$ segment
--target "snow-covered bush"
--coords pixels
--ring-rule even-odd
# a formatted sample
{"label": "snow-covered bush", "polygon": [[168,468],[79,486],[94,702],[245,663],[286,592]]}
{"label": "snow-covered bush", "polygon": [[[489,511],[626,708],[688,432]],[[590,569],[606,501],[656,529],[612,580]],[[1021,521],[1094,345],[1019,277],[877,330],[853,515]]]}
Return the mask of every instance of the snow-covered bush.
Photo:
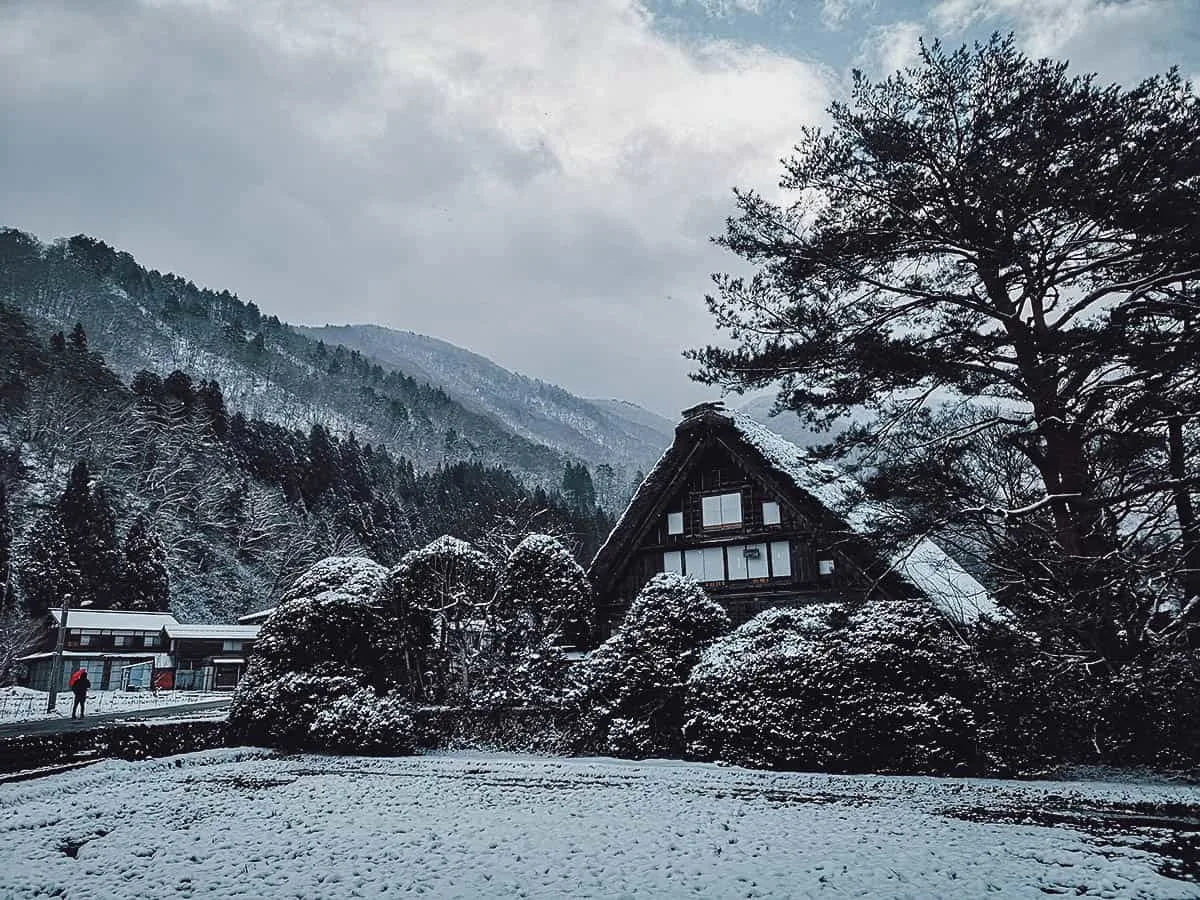
{"label": "snow-covered bush", "polygon": [[405,669],[420,675],[419,693],[426,699],[441,701],[456,695],[464,698],[469,695],[483,646],[482,642],[495,592],[495,575],[487,557],[468,543],[449,536],[442,536],[423,548],[409,552],[387,576],[379,595],[394,619],[397,638],[405,657]]}
{"label": "snow-covered bush", "polygon": [[473,691],[473,700],[477,705],[497,707],[529,706],[560,707],[567,691],[569,664],[560,647],[578,644],[586,638],[591,616],[591,590],[584,570],[561,543],[548,535],[532,534],[523,539],[512,552],[502,573],[491,613],[491,629],[485,654],[486,663]]}
{"label": "snow-covered bush", "polygon": [[586,636],[591,614],[591,591],[586,574],[569,550],[553,537],[542,534],[531,534],[521,541],[510,555],[500,579],[492,618],[501,641],[509,649],[536,648],[548,641],[577,644]]}
{"label": "snow-covered bush", "polygon": [[832,627],[829,620],[840,613],[839,607],[822,605],[804,608],[778,608],[765,611],[707,648],[692,671],[688,687],[688,720],[685,727],[689,755],[752,766],[786,768],[821,767],[832,757],[831,735],[811,731],[811,712],[825,701],[812,674],[822,665],[821,658]]}
{"label": "snow-covered bush", "polygon": [[414,746],[412,707],[408,702],[394,695],[381,696],[368,689],[358,689],[354,693],[340,695],[323,704],[318,710],[309,730],[310,743],[317,748],[335,752],[386,753],[411,753]]}
{"label": "snow-covered bush", "polygon": [[231,733],[241,740],[277,746],[308,746],[314,742],[310,732],[318,714],[338,699],[368,688],[379,693],[393,687],[403,671],[396,658],[395,640],[388,617],[369,593],[382,581],[384,570],[367,559],[334,558],[321,561],[300,577],[261,628],[248,671],[236,690],[229,718]]}
{"label": "snow-covered bush", "polygon": [[729,630],[730,622],[722,607],[707,597],[700,585],[671,572],[654,576],[635,599],[618,631],[581,663],[580,686],[573,699],[580,709],[580,748],[635,758],[657,755],[678,755],[683,748],[684,692],[690,671],[704,649]]}
{"label": "snow-covered bush", "polygon": [[925,604],[905,601],[870,601],[842,621],[799,612],[769,611],[712,647],[693,672],[689,688],[687,732],[694,755],[759,766],[863,772],[935,772],[974,771],[980,763],[975,716],[970,704],[981,686],[977,671],[965,645],[948,627],[944,620]]}
{"label": "snow-covered bush", "polygon": [[282,601],[314,597],[327,591],[333,591],[365,599],[373,599],[378,592],[387,574],[387,569],[370,559],[363,557],[333,556],[318,561],[296,579],[281,597]]}

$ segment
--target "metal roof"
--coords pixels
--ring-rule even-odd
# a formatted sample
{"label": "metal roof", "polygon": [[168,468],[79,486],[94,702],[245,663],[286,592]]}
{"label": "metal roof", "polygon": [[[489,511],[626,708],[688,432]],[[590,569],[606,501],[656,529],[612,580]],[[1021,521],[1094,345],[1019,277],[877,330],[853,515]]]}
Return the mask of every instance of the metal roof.
{"label": "metal roof", "polygon": [[[152,612],[109,610],[96,610],[88,608],[68,609],[67,624],[68,630],[79,629],[148,632],[157,632],[166,627],[179,624],[172,614],[165,612]],[[61,624],[61,610],[52,608],[51,613],[57,625]]]}
{"label": "metal roof", "polygon": [[166,629],[169,638],[176,639],[211,639],[234,640],[252,640],[256,638],[260,629],[259,625],[213,625],[179,624],[167,624]]}

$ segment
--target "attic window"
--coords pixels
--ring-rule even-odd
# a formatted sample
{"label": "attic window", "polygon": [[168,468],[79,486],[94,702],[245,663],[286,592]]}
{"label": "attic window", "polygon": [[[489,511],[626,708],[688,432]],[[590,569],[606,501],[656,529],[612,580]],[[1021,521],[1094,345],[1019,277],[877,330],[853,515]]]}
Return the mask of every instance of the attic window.
{"label": "attic window", "polygon": [[702,523],[705,528],[740,524],[742,520],[742,498],[740,492],[706,496],[702,498]]}
{"label": "attic window", "polygon": [[832,575],[835,568],[834,560],[830,559],[823,559],[818,562],[818,571],[820,575],[825,576]]}
{"label": "attic window", "polygon": [[780,507],[778,503],[774,501],[765,501],[762,505],[763,525],[777,525],[781,523]]}
{"label": "attic window", "polygon": [[667,531],[668,535],[678,535],[683,533],[684,529],[682,512],[671,512],[667,514]]}

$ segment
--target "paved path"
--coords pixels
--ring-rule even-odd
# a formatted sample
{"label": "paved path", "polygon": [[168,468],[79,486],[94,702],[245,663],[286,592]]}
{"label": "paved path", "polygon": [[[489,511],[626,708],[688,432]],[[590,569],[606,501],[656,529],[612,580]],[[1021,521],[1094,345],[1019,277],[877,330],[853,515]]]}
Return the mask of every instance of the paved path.
{"label": "paved path", "polygon": [[174,717],[189,716],[194,713],[227,708],[233,697],[197,703],[129,710],[88,716],[81,720],[68,718],[39,719],[0,725],[0,739],[29,735],[50,734],[86,730],[95,730],[122,723],[161,717]]}

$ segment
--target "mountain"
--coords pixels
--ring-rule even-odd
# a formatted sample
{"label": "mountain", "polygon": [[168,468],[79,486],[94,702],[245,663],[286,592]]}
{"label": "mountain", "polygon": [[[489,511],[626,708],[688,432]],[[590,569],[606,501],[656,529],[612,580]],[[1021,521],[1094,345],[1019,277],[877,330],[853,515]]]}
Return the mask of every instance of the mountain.
{"label": "mountain", "polygon": [[[458,407],[444,393],[368,363],[346,350],[328,350],[234,301],[138,268],[124,272],[118,285],[79,263],[76,254],[0,233],[0,582],[37,615],[69,593],[101,607],[168,608],[188,621],[227,620],[271,603],[314,560],[336,554],[364,554],[390,567],[408,551],[446,533],[492,548],[503,547],[529,527],[562,535],[583,561],[591,557],[613,524],[579,483],[581,464],[569,463],[564,472],[575,476],[575,491],[547,491],[523,483],[508,469],[475,461],[444,462],[422,470],[394,444],[390,450],[311,420],[268,421],[228,402],[217,382],[176,366],[170,373],[139,370],[129,379],[114,371],[83,324],[66,329],[47,328],[48,311],[79,313],[131,366],[141,359],[122,329],[138,329],[156,353],[192,341],[204,366],[242,377],[241,396],[256,402],[275,395],[311,404],[304,408],[327,416],[334,403],[344,403],[343,422],[365,421],[373,410],[419,435],[448,421],[491,429],[496,440],[508,436],[519,450],[528,444],[555,464],[562,458]],[[298,385],[298,371],[313,372],[311,389]],[[462,449],[463,439],[445,440],[446,453]],[[213,335],[214,310],[225,324]],[[146,571],[158,587],[146,593]],[[158,324],[159,342],[145,323]],[[26,315],[14,302],[41,312]]]}
{"label": "mountain", "polygon": [[[104,354],[107,365],[128,382],[140,369],[163,374],[179,368],[198,380],[217,381],[229,406],[247,415],[296,429],[319,423],[334,433],[399,451],[421,469],[462,461],[507,467],[525,482],[553,489],[561,485],[566,463],[581,459],[594,468],[605,462],[619,470],[651,462],[667,441],[644,421],[627,421],[599,410],[555,387],[512,375],[475,355],[426,338],[426,352],[387,351],[391,342],[380,338],[378,361],[353,348],[350,332],[332,346],[291,327],[226,290],[204,289],[181,277],[145,268],[129,255],[83,235],[46,244],[15,229],[0,229],[0,301],[18,308],[41,334],[83,325],[92,349]],[[478,384],[477,397],[467,404],[438,384],[444,381],[466,400]],[[517,395],[516,406],[499,399],[506,390]]]}
{"label": "mountain", "polygon": [[812,447],[829,442],[834,437],[834,432],[818,433],[802,421],[796,413],[786,410],[772,418],[771,412],[774,401],[774,394],[764,394],[750,399],[739,406],[739,410],[796,445],[805,448]]}
{"label": "mountain", "polygon": [[445,391],[451,398],[473,412],[498,420],[515,434],[580,459],[593,468],[605,463],[613,467],[621,483],[654,463],[673,438],[673,422],[631,403],[617,400],[593,400],[577,397],[560,387],[507,370],[487,358],[444,341],[423,335],[372,325],[326,325],[322,327],[296,327],[297,332],[332,346],[339,345],[359,352],[387,368],[398,369]]}

